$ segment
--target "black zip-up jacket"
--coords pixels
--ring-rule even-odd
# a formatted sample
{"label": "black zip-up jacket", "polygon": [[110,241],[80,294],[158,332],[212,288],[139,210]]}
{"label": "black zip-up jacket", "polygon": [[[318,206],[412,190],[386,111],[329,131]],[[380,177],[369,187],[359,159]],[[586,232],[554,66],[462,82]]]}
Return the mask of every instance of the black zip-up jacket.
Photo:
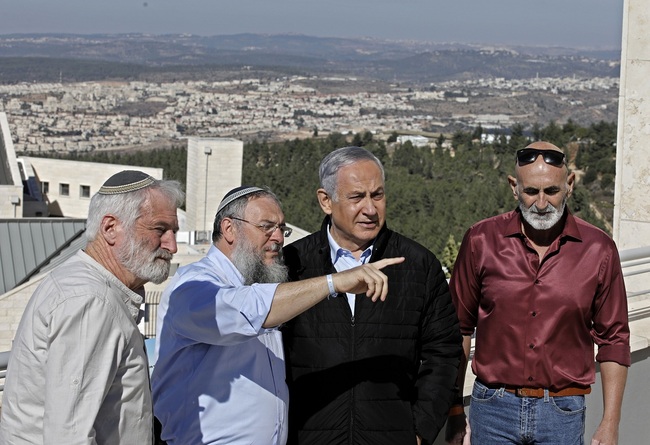
{"label": "black zip-up jacket", "polygon": [[[388,277],[389,292],[386,301],[374,303],[364,295],[357,295],[354,316],[343,293],[337,298],[328,298],[286,324],[283,329],[288,381],[290,391],[289,418],[289,444],[322,445],[352,444],[357,445],[407,445],[416,443],[416,434],[421,436],[424,444],[432,443],[445,422],[448,411],[456,394],[455,383],[462,347],[462,340],[455,310],[452,304],[446,279],[439,262],[428,249],[384,226],[374,243],[371,261],[389,257],[405,256],[405,262],[382,269]],[[334,273],[327,236],[329,217],[325,217],[321,230],[284,248],[285,260],[290,269],[291,279],[298,280]]]}

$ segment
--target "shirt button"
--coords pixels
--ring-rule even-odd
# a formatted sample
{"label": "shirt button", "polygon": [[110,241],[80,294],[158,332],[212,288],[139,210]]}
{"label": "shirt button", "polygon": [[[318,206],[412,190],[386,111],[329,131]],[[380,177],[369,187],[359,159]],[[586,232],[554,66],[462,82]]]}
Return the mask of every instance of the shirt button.
{"label": "shirt button", "polygon": [[534,317],[538,316],[537,315],[537,312],[534,311],[530,314]]}
{"label": "shirt button", "polygon": [[533,381],[533,377],[531,376],[532,377],[528,377],[528,381],[532,381],[531,382]]}
{"label": "shirt button", "polygon": [[532,344],[529,344],[529,348],[532,349],[534,349],[534,344],[530,343]]}
{"label": "shirt button", "polygon": [[535,284],[541,284],[541,281],[538,279],[536,279],[535,282]]}

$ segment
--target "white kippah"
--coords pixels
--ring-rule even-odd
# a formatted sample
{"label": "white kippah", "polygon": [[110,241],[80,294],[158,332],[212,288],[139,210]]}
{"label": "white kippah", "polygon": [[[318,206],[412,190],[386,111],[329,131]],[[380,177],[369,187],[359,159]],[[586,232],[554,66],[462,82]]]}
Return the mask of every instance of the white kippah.
{"label": "white kippah", "polygon": [[244,196],[257,192],[266,190],[261,188],[252,186],[240,186],[228,192],[224,197],[218,207],[216,214],[218,214],[225,207],[232,202]]}

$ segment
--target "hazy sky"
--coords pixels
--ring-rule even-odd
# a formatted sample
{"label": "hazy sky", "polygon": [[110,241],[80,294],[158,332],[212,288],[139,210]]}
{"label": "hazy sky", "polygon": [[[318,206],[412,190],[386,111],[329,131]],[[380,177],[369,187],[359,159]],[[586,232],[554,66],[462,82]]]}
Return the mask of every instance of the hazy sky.
{"label": "hazy sky", "polygon": [[189,33],[203,35],[233,34],[246,32],[275,34],[288,33],[333,37],[372,37],[395,40],[414,40],[440,42],[484,43],[606,48],[620,48],[623,0],[144,0],[0,0],[0,34],[61,32],[83,34],[140,32],[157,34],[174,33]]}

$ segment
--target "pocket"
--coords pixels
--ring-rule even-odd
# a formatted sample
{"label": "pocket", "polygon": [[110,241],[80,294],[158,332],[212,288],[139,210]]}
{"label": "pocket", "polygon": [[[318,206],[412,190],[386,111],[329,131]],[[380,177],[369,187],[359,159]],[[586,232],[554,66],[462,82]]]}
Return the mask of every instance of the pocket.
{"label": "pocket", "polygon": [[494,389],[486,387],[485,385],[478,381],[475,381],[474,384],[471,396],[472,401],[477,402],[486,402],[492,399],[497,395],[500,390],[498,389]]}
{"label": "pocket", "polygon": [[581,395],[576,396],[551,397],[550,400],[554,408],[559,412],[563,414],[571,415],[576,414],[580,414],[584,412],[586,407],[585,402],[585,398]]}

